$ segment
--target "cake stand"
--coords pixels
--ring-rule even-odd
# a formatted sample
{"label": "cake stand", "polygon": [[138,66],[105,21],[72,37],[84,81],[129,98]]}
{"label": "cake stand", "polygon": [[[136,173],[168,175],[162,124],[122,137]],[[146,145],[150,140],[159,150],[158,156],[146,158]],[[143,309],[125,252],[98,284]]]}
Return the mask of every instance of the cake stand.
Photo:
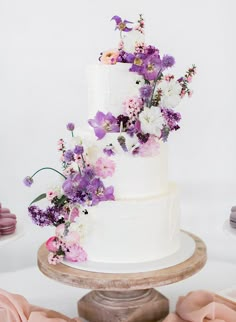
{"label": "cake stand", "polygon": [[190,233],[186,232],[193,240],[195,244],[195,249],[192,255],[186,260],[176,265],[161,269],[137,273],[100,273],[76,269],[63,264],[59,264],[55,266],[49,264],[47,259],[48,253],[45,244],[40,247],[38,253],[38,266],[41,272],[50,278],[62,283],[81,288],[94,289],[78,301],[78,308],[79,316],[91,322],[156,322],[161,320],[169,313],[169,306],[168,299],[153,288],[177,282],[191,276],[196,273],[205,265],[207,259],[205,243],[198,237]]}

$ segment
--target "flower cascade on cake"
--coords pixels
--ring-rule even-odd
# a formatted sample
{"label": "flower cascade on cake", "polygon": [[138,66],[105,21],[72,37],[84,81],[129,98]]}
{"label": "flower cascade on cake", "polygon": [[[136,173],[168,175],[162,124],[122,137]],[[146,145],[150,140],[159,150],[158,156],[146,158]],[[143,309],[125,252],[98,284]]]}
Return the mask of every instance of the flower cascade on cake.
{"label": "flower cascade on cake", "polygon": [[[147,260],[153,260],[157,258],[155,245],[165,243],[167,248],[159,247],[159,257],[172,254],[178,247],[178,200],[176,190],[169,187],[167,177],[165,144],[171,132],[178,130],[181,117],[176,108],[183,98],[192,94],[188,86],[197,70],[194,65],[181,77],[176,78],[170,71],[175,62],[175,58],[167,54],[162,55],[157,47],[145,43],[144,34],[144,20],[141,14],[136,24],[116,15],[111,19],[120,35],[118,48],[102,52],[99,58],[100,63],[90,70],[89,80],[91,93],[88,111],[92,112],[88,121],[90,131],[84,134],[75,135],[76,131],[73,123],[68,123],[67,128],[72,134],[71,143],[59,139],[58,148],[61,154],[62,172],[50,167],[44,167],[24,179],[26,186],[32,186],[34,175],[43,170],[54,171],[63,180],[60,184],[37,197],[29,206],[29,214],[35,224],[42,226],[56,226],[55,233],[45,244],[49,252],[48,262],[55,265],[64,259],[74,262],[86,261],[89,257],[93,259],[109,261],[112,253],[112,261],[124,262],[140,260],[139,251],[143,239],[147,249]],[[43,210],[34,204],[45,198],[51,204]],[[114,217],[109,202],[115,200]],[[143,224],[148,232],[141,238]],[[136,213],[136,218],[131,220],[129,216]],[[158,217],[154,214],[159,208]],[[159,233],[161,239],[156,239]],[[98,256],[103,251],[103,256]],[[91,133],[93,137],[89,140]]]}
{"label": "flower cascade on cake", "polygon": [[[112,176],[115,170],[115,163],[106,156],[95,159],[92,156],[91,148],[89,145],[85,146],[80,136],[74,136],[74,123],[68,123],[67,128],[72,133],[72,142],[70,142],[70,148],[66,148],[66,143],[62,138],[58,142],[58,150],[61,155],[60,159],[62,163],[62,172],[50,167],[41,168],[32,175],[28,176],[24,179],[24,184],[29,187],[33,184],[35,175],[42,171],[48,170],[53,171],[62,178],[61,184],[43,193],[33,200],[28,208],[29,214],[34,224],[42,227],[49,226],[56,226],[55,235],[48,239],[46,246],[49,251],[48,260],[50,264],[56,264],[60,262],[64,259],[74,262],[81,262],[87,260],[87,254],[81,245],[86,229],[86,218],[88,214],[88,208],[95,206],[102,202],[110,200],[114,200],[114,190],[113,186],[105,186],[103,180],[109,176]],[[50,204],[46,209],[42,209],[34,204],[45,198]]]}
{"label": "flower cascade on cake", "polygon": [[[170,68],[175,64],[175,60],[173,56],[166,54],[161,56],[160,51],[156,46],[145,44],[144,33],[144,20],[141,14],[136,24],[117,16],[111,17],[115,24],[115,30],[119,30],[120,34],[120,42],[117,49],[102,52],[99,59],[102,64],[115,65],[120,63],[130,65],[129,69],[130,73],[136,73],[140,78],[136,81],[138,89],[138,95],[128,97],[124,97],[123,103],[120,107],[120,114],[114,116],[110,110],[107,114],[99,110],[93,118],[89,120],[89,124],[94,128],[95,134],[99,140],[103,139],[108,132],[121,132],[117,139],[124,151],[137,155],[146,156],[158,153],[159,141],[166,142],[170,133],[179,129],[179,123],[181,119],[180,113],[175,110],[177,106],[186,95],[190,97],[192,93],[188,86],[196,72],[196,68],[194,65],[188,69],[184,76],[177,78],[170,72]],[[127,135],[133,138],[133,144],[129,149],[126,145]]]}

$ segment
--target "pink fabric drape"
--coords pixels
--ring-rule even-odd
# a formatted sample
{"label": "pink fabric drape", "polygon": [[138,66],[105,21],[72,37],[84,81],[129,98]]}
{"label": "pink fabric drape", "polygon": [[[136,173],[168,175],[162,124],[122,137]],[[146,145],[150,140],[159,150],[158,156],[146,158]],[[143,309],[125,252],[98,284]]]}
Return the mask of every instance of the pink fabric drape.
{"label": "pink fabric drape", "polygon": [[163,322],[210,322],[208,321],[217,322],[236,322],[236,304],[221,300],[220,298],[209,292],[205,291],[195,291],[189,293],[185,296],[180,297],[177,303],[176,308],[176,313],[170,313],[167,317]]}
{"label": "pink fabric drape", "polygon": [[57,312],[39,307],[31,305],[23,296],[17,294],[13,294],[1,289],[0,290],[0,321],[3,322],[80,322],[82,321],[78,318],[71,319]]}

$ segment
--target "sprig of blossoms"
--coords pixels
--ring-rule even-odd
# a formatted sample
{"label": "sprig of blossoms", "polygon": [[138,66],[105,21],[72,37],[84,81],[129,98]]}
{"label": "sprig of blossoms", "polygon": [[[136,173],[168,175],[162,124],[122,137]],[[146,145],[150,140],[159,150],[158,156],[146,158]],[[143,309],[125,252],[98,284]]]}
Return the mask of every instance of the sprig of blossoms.
{"label": "sprig of blossoms", "polygon": [[[49,170],[54,172],[64,179],[61,186],[43,193],[33,200],[28,208],[29,215],[33,223],[41,227],[50,226],[55,226],[57,234],[55,238],[51,239],[48,243],[48,248],[50,252],[48,259],[51,264],[56,264],[65,259],[73,261],[83,261],[87,259],[87,254],[80,244],[82,238],[84,233],[82,228],[75,234],[74,229],[75,221],[78,221],[79,228],[84,226],[81,222],[83,216],[87,216],[88,212],[87,208],[98,205],[100,202],[111,201],[115,199],[114,194],[114,186],[105,186],[103,179],[114,174],[115,170],[115,162],[106,157],[91,161],[85,147],[82,144],[74,143],[79,141],[73,136],[74,146],[67,149],[65,142],[61,138],[58,143],[58,150],[62,153],[61,158],[63,173],[51,167],[44,167],[36,171],[32,176],[28,176],[23,180],[25,185],[29,187],[34,183],[34,178],[40,171]],[[102,129],[97,129],[97,133],[108,130],[118,130],[118,125],[116,119],[109,112],[108,115],[102,114],[98,115],[96,126]],[[50,205],[45,210],[33,204],[43,199],[47,199]],[[72,133],[74,129],[74,124],[70,123],[66,128]]]}

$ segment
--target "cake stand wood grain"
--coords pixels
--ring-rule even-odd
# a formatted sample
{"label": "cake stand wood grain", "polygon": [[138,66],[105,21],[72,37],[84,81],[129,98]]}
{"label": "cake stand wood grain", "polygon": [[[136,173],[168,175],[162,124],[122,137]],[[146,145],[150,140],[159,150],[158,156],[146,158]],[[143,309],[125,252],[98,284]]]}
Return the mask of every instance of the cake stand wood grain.
{"label": "cake stand wood grain", "polygon": [[89,289],[93,290],[78,301],[78,311],[80,316],[91,322],[155,322],[161,320],[168,314],[169,310],[168,299],[152,288],[177,282],[191,276],[196,273],[205,265],[207,258],[206,246],[200,238],[193,234],[186,232],[195,241],[195,250],[192,256],[183,262],[167,268],[145,272],[135,273],[100,273],[81,270],[70,267],[63,264],[54,265],[50,265],[47,260],[48,252],[44,243],[38,250],[38,266],[41,272],[50,278],[62,283],[76,287]]}

